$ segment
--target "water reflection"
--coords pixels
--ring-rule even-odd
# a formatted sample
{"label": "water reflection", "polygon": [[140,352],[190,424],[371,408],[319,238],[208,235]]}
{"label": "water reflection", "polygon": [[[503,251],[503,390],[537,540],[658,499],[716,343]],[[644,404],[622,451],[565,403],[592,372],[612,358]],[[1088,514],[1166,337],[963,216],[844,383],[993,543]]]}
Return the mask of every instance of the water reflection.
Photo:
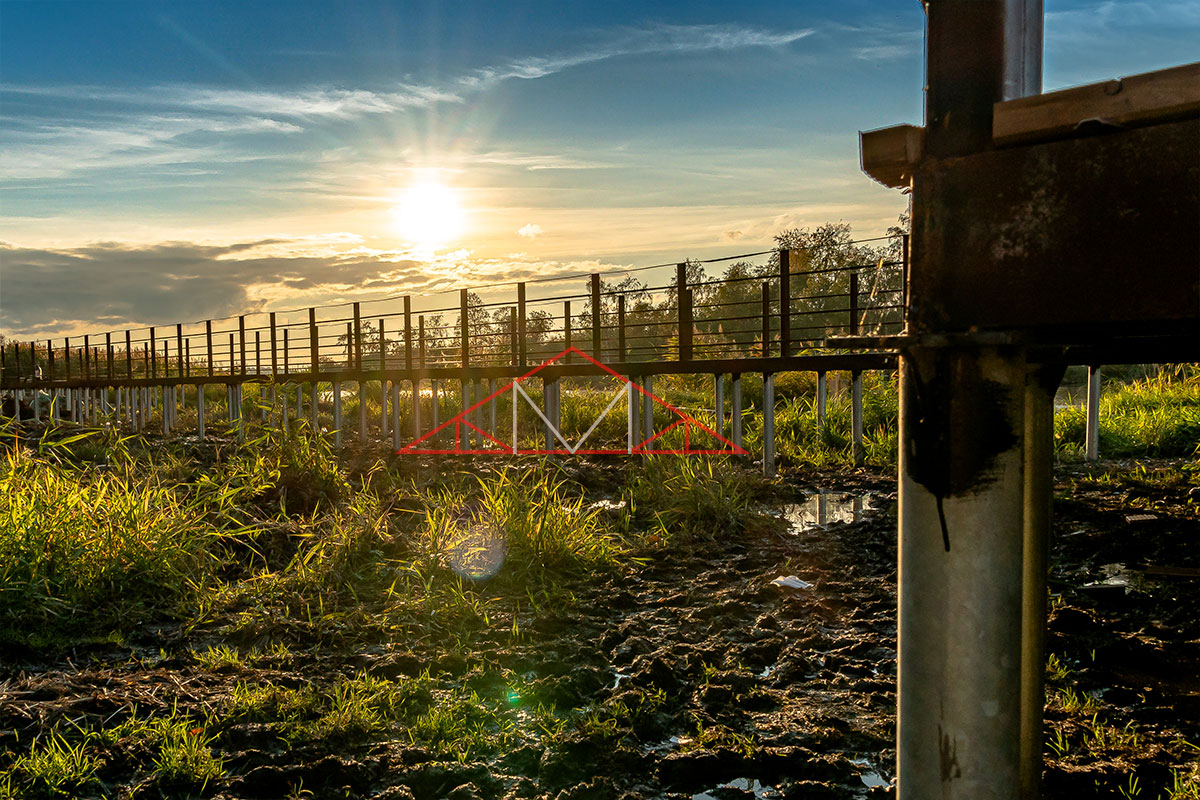
{"label": "water reflection", "polygon": [[792,532],[798,533],[835,523],[849,523],[858,522],[863,516],[864,512],[875,508],[871,496],[855,495],[840,493],[821,492],[810,496],[803,502],[784,505],[781,510],[782,518],[788,522]]}

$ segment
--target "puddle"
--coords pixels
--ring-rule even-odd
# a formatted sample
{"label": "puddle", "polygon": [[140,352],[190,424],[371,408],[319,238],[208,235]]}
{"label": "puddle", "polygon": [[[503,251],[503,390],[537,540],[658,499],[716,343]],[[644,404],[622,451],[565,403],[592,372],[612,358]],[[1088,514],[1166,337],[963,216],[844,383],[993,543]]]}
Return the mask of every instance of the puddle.
{"label": "puddle", "polygon": [[891,782],[883,777],[879,772],[875,771],[870,761],[865,758],[854,758],[848,760],[852,765],[864,768],[868,770],[860,774],[860,779],[865,787],[869,789],[874,788],[885,788],[890,786]]}
{"label": "puddle", "polygon": [[[758,779],[738,778],[725,783],[721,783],[714,790],[724,788],[729,788],[752,792],[759,798],[763,797],[772,787],[764,786]],[[692,800],[719,800],[716,796],[707,791],[692,795]]]}
{"label": "puddle", "polygon": [[802,503],[785,504],[781,509],[781,517],[788,522],[793,533],[799,533],[835,523],[848,523],[859,522],[865,511],[874,509],[871,496],[854,495],[839,493],[822,492],[810,496]]}

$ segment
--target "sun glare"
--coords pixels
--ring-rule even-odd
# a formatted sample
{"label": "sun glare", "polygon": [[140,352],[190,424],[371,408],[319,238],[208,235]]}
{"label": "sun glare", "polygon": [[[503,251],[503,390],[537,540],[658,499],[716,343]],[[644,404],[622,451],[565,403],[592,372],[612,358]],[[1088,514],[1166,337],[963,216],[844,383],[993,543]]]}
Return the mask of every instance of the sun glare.
{"label": "sun glare", "polygon": [[410,186],[392,211],[397,232],[412,244],[423,248],[434,248],[453,241],[462,235],[465,224],[465,215],[455,191],[439,183],[433,182],[423,182]]}

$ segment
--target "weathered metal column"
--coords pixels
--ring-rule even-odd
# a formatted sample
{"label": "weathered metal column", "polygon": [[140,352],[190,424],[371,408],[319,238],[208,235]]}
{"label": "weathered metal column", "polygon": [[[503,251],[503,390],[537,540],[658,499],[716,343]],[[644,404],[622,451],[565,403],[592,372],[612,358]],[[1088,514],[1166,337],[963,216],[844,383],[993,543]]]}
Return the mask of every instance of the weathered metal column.
{"label": "weathered metal column", "polygon": [[827,402],[827,374],[823,371],[817,372],[816,389],[816,408],[818,424],[823,426],[826,420]]}
{"label": "weathered metal column", "polygon": [[1098,460],[1099,430],[1099,405],[1101,384],[1100,365],[1090,365],[1088,369],[1086,413],[1086,460],[1093,461]]}
{"label": "weathered metal column", "polygon": [[763,407],[762,411],[763,419],[763,441],[762,472],[765,477],[775,477],[775,427],[774,374],[764,373],[763,378]]}
{"label": "weathered metal column", "polygon": [[[909,288],[906,305],[910,342],[900,360],[899,568],[897,766],[897,800],[1034,800],[1040,775],[1041,684],[1045,589],[1043,549],[1048,516],[1046,389],[1029,368],[1026,352],[1004,333],[977,334],[946,311],[945,284],[937,281],[949,272],[948,243],[960,244],[990,220],[972,221],[948,212],[958,200],[933,190],[938,176],[954,169],[954,159],[993,150],[993,105],[1041,91],[1042,0],[932,0],[926,3],[926,96],[923,153],[912,172],[915,286]],[[1040,738],[1022,741],[1036,729]]]}
{"label": "weathered metal column", "polygon": [[1021,720],[1024,553],[1026,367],[1024,353],[997,349],[913,348],[901,362],[899,536],[898,798],[911,800],[935,797],[951,800],[1018,799]]}
{"label": "weathered metal column", "polygon": [[645,393],[643,396],[643,417],[644,435],[643,440],[647,440],[653,436],[654,422],[653,414],[654,408],[654,401],[652,396],[653,390],[653,380],[651,375],[648,374],[643,377]]}
{"label": "weathered metal column", "polygon": [[333,399],[333,409],[334,447],[340,449],[342,445],[342,394],[340,381],[335,381],[332,383]]}
{"label": "weathered metal column", "polygon": [[736,446],[743,447],[742,392],[742,377],[740,373],[734,373],[731,382],[732,392],[731,425],[732,440]]}
{"label": "weathered metal column", "polygon": [[714,428],[719,435],[724,435],[724,386],[722,374],[717,374],[714,377]]}
{"label": "weathered metal column", "polygon": [[863,466],[865,455],[863,440],[863,412],[862,371],[853,371],[852,376],[852,439],[853,461],[855,467]]}
{"label": "weathered metal column", "polygon": [[202,440],[205,438],[205,386],[202,384],[197,384],[197,411],[198,423],[197,430],[198,438]]}

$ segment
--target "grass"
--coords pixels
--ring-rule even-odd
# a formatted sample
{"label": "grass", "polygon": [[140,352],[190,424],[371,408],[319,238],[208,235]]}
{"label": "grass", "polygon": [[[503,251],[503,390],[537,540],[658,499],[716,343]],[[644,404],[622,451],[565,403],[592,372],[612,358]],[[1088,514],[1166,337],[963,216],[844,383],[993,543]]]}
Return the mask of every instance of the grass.
{"label": "grass", "polygon": [[30,749],[16,758],[0,783],[0,798],[15,800],[19,797],[38,798],[71,797],[98,784],[96,774],[101,763],[97,757],[88,753],[84,742],[71,743],[55,729],[46,736],[33,744]]}
{"label": "grass", "polygon": [[[1151,457],[1190,457],[1200,455],[1200,369],[1193,365],[1180,365],[1127,383],[1111,382],[1104,384],[1100,401],[1099,451],[1104,458]],[[1074,405],[1057,410],[1055,417],[1055,445],[1060,458],[1081,459],[1084,451],[1086,424],[1086,407]]]}

